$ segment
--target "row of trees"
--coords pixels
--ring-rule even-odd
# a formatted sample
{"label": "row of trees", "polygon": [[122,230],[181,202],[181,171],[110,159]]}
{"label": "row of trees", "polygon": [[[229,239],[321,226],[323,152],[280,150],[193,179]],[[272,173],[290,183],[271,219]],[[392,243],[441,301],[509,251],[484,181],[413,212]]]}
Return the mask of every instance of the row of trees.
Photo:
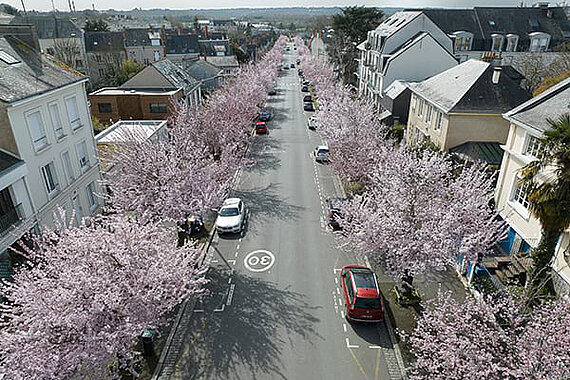
{"label": "row of trees", "polygon": [[[318,129],[327,141],[331,150],[331,166],[346,184],[359,184],[347,187],[356,191],[343,208],[342,235],[349,242],[366,252],[370,259],[379,263],[410,293],[414,276],[440,270],[455,264],[457,259],[476,260],[488,252],[492,245],[504,236],[505,226],[490,207],[494,189],[492,179],[483,166],[455,164],[439,153],[415,148],[398,147],[376,117],[373,107],[363,100],[353,98],[349,90],[335,83],[334,76],[327,64],[310,56],[307,48],[301,48],[304,73],[314,86],[319,96]],[[530,309],[528,299],[507,294],[487,299],[468,298],[465,302],[457,302],[450,294],[440,293],[436,299],[426,303],[424,312],[418,319],[416,329],[406,337],[416,358],[410,373],[414,379],[524,379],[533,378],[556,379],[570,377],[570,341],[567,336],[570,325],[570,307],[567,299],[536,304]],[[528,178],[535,178],[537,171],[553,163],[564,164],[567,159],[567,139],[559,138],[549,151],[549,157],[536,164]],[[542,207],[548,206],[563,187],[557,181],[545,182],[534,183],[536,197],[543,200]],[[564,127],[555,128],[553,134],[568,136],[568,122]],[[562,215],[550,213],[544,217],[554,222],[562,219]]]}
{"label": "row of trees", "polygon": [[32,248],[23,247],[26,265],[16,269],[12,280],[3,284],[2,322],[0,333],[0,373],[11,379],[107,378],[116,376],[123,371],[135,372],[136,353],[132,349],[143,328],[157,328],[164,320],[164,316],[185,298],[203,293],[205,269],[200,264],[200,251],[193,245],[177,246],[176,230],[168,227],[167,221],[207,210],[227,193],[233,174],[238,167],[247,142],[247,131],[265,99],[269,86],[276,77],[284,42],[282,38],[259,62],[243,67],[235,79],[216,93],[198,110],[190,110],[181,105],[168,127],[168,138],[163,141],[150,141],[137,134],[122,136],[126,142],[114,152],[115,176],[108,180],[111,215],[93,217],[89,222],[76,227],[67,221],[63,209],[56,216],[55,230],[44,229],[42,235],[34,238]]}

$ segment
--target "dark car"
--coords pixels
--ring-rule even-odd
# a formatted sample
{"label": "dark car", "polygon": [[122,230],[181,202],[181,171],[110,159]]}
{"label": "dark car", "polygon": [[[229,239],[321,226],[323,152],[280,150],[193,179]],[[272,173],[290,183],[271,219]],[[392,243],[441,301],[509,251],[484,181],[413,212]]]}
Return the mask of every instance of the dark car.
{"label": "dark car", "polygon": [[299,76],[303,76],[303,70],[299,68],[298,71]]}
{"label": "dark car", "polygon": [[301,90],[303,92],[309,92],[309,90],[308,86],[304,85]]}
{"label": "dark car", "polygon": [[308,103],[304,103],[304,107],[303,105],[304,111],[308,111],[313,112],[315,111],[314,106],[312,102],[306,102]]}
{"label": "dark car", "polygon": [[291,63],[290,66],[290,68],[295,68],[295,64],[293,63]]}
{"label": "dark car", "polygon": [[271,89],[268,93],[268,95],[272,96],[277,94],[277,93],[276,89]]}
{"label": "dark car", "polygon": [[284,68],[282,69],[289,70],[289,66],[286,65],[282,67]]}
{"label": "dark car", "polygon": [[259,121],[266,122],[270,120],[271,118],[271,112],[268,110],[265,109],[261,111],[259,115]]}
{"label": "dark car", "polygon": [[327,207],[328,217],[328,223],[333,230],[341,230],[342,228],[340,225],[338,220],[342,217],[341,210],[342,203],[346,200],[345,198],[336,197],[332,198],[328,198],[325,202]]}
{"label": "dark car", "polygon": [[258,135],[263,134],[267,134],[268,132],[268,130],[265,122],[260,121],[256,123],[255,128],[255,134]]}
{"label": "dark car", "polygon": [[341,280],[345,304],[346,317],[349,321],[368,322],[379,322],[384,320],[384,311],[382,294],[379,288],[375,273],[367,267],[355,265],[350,265],[342,268],[340,280]]}
{"label": "dark car", "polygon": [[312,102],[312,96],[310,95],[305,95],[303,99],[303,102]]}
{"label": "dark car", "polygon": [[302,84],[304,85],[302,86],[309,86],[310,84],[311,83],[307,80],[303,80]]}
{"label": "dark car", "polygon": [[297,63],[298,66],[301,62],[300,59],[297,59],[296,63]]}

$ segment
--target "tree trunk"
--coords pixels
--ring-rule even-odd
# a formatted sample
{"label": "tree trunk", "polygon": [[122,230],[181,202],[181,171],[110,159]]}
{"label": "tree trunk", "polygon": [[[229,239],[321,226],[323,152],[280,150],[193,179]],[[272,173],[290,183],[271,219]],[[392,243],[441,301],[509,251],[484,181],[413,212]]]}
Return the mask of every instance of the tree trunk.
{"label": "tree trunk", "polygon": [[530,275],[530,293],[532,298],[535,298],[544,293],[547,289],[546,287],[549,282],[551,269],[550,264],[554,255],[560,231],[556,229],[548,228],[543,227],[541,239],[538,246],[532,250],[532,255],[534,267]]}
{"label": "tree trunk", "polygon": [[410,272],[406,272],[401,278],[402,282],[402,286],[403,296],[409,299],[413,297],[413,289],[414,291],[413,282],[413,276],[408,273]]}

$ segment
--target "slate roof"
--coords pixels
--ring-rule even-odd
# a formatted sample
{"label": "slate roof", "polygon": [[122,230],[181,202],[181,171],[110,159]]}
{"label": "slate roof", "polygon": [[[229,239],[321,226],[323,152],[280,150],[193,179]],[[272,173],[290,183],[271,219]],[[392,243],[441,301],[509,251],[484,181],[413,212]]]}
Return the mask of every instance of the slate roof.
{"label": "slate roof", "polygon": [[48,56],[42,55],[36,50],[31,48],[16,38],[9,36],[0,37],[0,50],[5,52],[19,61],[19,63],[9,64],[0,59],[0,101],[9,103],[53,90],[75,82],[86,80],[86,77],[72,69],[62,64],[61,65]]}
{"label": "slate roof", "polygon": [[375,30],[376,33],[383,36],[390,36],[403,27],[416,17],[422,13],[419,11],[401,11],[395,13],[382,22]]}
{"label": "slate roof", "polygon": [[180,35],[174,34],[166,34],[166,50],[167,54],[179,54],[200,53],[200,47],[198,41],[198,34],[184,34]]}
{"label": "slate roof", "polygon": [[182,88],[190,90],[201,84],[181,68],[177,65],[167,59],[162,59],[155,62],[151,65],[162,74],[174,87],[178,88]]}
{"label": "slate roof", "polygon": [[482,142],[470,141],[449,149],[449,152],[465,156],[474,161],[483,161],[490,165],[499,166],[502,161],[504,152],[500,146],[501,142]]}
{"label": "slate roof", "polygon": [[15,168],[19,166],[24,165],[24,161],[19,159],[16,157],[10,154],[0,151],[0,177],[6,174]]}
{"label": "slate roof", "polygon": [[523,125],[541,132],[551,128],[545,119],[549,118],[555,118],[560,115],[566,113],[570,113],[570,77],[535,97],[523,103],[505,114],[503,115],[507,120],[516,122]]}
{"label": "slate roof", "polygon": [[13,18],[10,24],[30,24],[34,25],[39,39],[45,39],[68,38],[73,37],[78,38],[82,38],[82,29],[78,26],[74,24],[71,20],[50,15],[48,16],[26,16]]}
{"label": "slate roof", "polygon": [[155,30],[151,30],[146,28],[144,29],[125,29],[124,32],[125,47],[144,46],[152,46],[151,37],[161,38],[161,44],[163,44],[162,39],[159,32]]}
{"label": "slate roof", "polygon": [[474,39],[472,45],[472,50],[477,51],[491,50],[491,35],[495,33],[502,34],[515,34],[519,36],[518,51],[528,50],[530,44],[529,33],[540,31],[551,35],[550,48],[554,47],[564,41],[570,40],[570,24],[562,7],[550,7],[546,9],[538,7],[476,7],[472,9],[421,9],[427,16],[445,32],[449,34],[459,31],[467,31],[474,34]]}
{"label": "slate roof", "polygon": [[384,92],[384,95],[390,97],[391,99],[395,99],[408,88],[408,83],[407,81],[399,80],[395,80],[388,86]]}
{"label": "slate roof", "polygon": [[101,52],[124,51],[124,40],[122,32],[85,32],[85,46],[87,52]]}
{"label": "slate roof", "polygon": [[193,77],[198,80],[205,80],[213,78],[223,73],[223,69],[213,65],[214,64],[209,63],[204,60],[200,59],[191,63],[190,65],[185,67],[184,69],[187,73]]}
{"label": "slate roof", "polygon": [[237,59],[236,56],[207,56],[209,57],[205,57],[207,62],[211,63],[213,65],[221,68],[232,67],[239,67],[239,64]]}
{"label": "slate roof", "polygon": [[454,112],[486,113],[490,114],[503,113],[517,106],[530,98],[530,94],[520,86],[520,80],[509,76],[513,69],[509,69],[501,73],[499,83],[493,85],[492,78],[494,67],[489,63],[475,59],[471,59],[457,66],[451,68],[439,74],[418,83],[412,83],[408,86],[416,93],[440,107],[447,113]]}

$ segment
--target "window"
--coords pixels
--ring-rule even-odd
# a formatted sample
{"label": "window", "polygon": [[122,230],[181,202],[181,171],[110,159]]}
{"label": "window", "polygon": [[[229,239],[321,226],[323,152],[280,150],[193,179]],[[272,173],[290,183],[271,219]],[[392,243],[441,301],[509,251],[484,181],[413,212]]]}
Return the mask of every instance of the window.
{"label": "window", "polygon": [[99,68],[98,71],[98,75],[100,76],[104,76],[105,74],[105,70],[103,68]]}
{"label": "window", "polygon": [[531,156],[535,158],[540,158],[543,156],[545,148],[540,138],[531,135],[528,139],[526,147],[524,154],[527,155]]}
{"label": "window", "polygon": [[434,128],[435,131],[441,131],[441,129],[443,118],[443,113],[438,111],[437,113],[436,122]]}
{"label": "window", "polygon": [[75,62],[75,67],[83,67],[83,61],[80,59],[76,59]]}
{"label": "window", "polygon": [[95,191],[94,193],[95,187],[94,182],[90,182],[86,187],[87,198],[89,203],[90,209],[93,210],[97,205],[96,199],[95,196]]}
{"label": "window", "polygon": [[455,50],[458,51],[466,51],[471,50],[471,46],[473,38],[473,34],[469,32],[464,31],[460,31],[453,33],[456,39],[455,42]]}
{"label": "window", "polygon": [[102,56],[98,54],[96,54],[95,57],[95,61],[99,63],[103,62],[102,61]]}
{"label": "window", "polygon": [[550,35],[546,33],[540,32],[534,32],[529,34],[530,40],[530,51],[533,52],[545,52],[548,48],[548,47],[550,40]]}
{"label": "window", "polygon": [[98,107],[99,113],[112,113],[112,107],[111,103],[98,103]]}
{"label": "window", "polygon": [[52,56],[55,56],[55,52],[53,47],[49,47],[47,48],[46,49],[46,53]]}
{"label": "window", "polygon": [[70,184],[75,180],[69,152],[70,151],[66,151],[62,153],[62,159],[65,173]]}
{"label": "window", "polygon": [[529,204],[528,199],[528,185],[522,183],[519,178],[515,178],[515,189],[514,191],[512,200],[520,204],[526,209],[528,209]]}
{"label": "window", "polygon": [[421,118],[423,115],[423,110],[425,103],[424,99],[420,99],[418,110],[418,116]]}
{"label": "window", "polygon": [[144,58],[144,65],[147,66],[151,63],[150,62],[148,58]]}
{"label": "window", "polygon": [[48,105],[50,117],[55,133],[56,137],[58,140],[64,137],[63,126],[60,114],[58,105],[55,103],[53,103]]}
{"label": "window", "polygon": [[427,111],[426,114],[426,122],[429,126],[431,124],[433,108],[432,105],[428,105]]}
{"label": "window", "polygon": [[39,110],[28,113],[26,116],[28,126],[34,147],[36,152],[48,145],[48,142],[44,127],[43,119]]}
{"label": "window", "polygon": [[84,171],[89,168],[90,164],[87,152],[87,149],[85,141],[83,141],[77,145],[77,152],[79,160],[81,170]]}
{"label": "window", "polygon": [[508,34],[507,37],[507,45],[505,49],[505,51],[510,52],[515,52],[517,49],[518,42],[519,38],[518,35],[514,34]]}
{"label": "window", "polygon": [[72,129],[76,129],[82,126],[81,121],[77,104],[77,100],[75,96],[73,96],[65,99],[68,116]]}
{"label": "window", "polygon": [[48,195],[53,196],[57,192],[58,188],[58,184],[56,172],[55,167],[53,162],[51,162],[41,168],[42,174]]}
{"label": "window", "polygon": [[497,34],[493,34],[491,35],[492,39],[492,45],[491,50],[495,52],[500,52],[502,51],[503,39],[504,39],[503,35]]}
{"label": "window", "polygon": [[414,96],[412,103],[412,113],[415,113],[415,111],[417,107],[418,97],[416,96]]}
{"label": "window", "polygon": [[163,103],[151,103],[150,105],[149,103],[150,109],[150,113],[167,113],[167,104]]}

